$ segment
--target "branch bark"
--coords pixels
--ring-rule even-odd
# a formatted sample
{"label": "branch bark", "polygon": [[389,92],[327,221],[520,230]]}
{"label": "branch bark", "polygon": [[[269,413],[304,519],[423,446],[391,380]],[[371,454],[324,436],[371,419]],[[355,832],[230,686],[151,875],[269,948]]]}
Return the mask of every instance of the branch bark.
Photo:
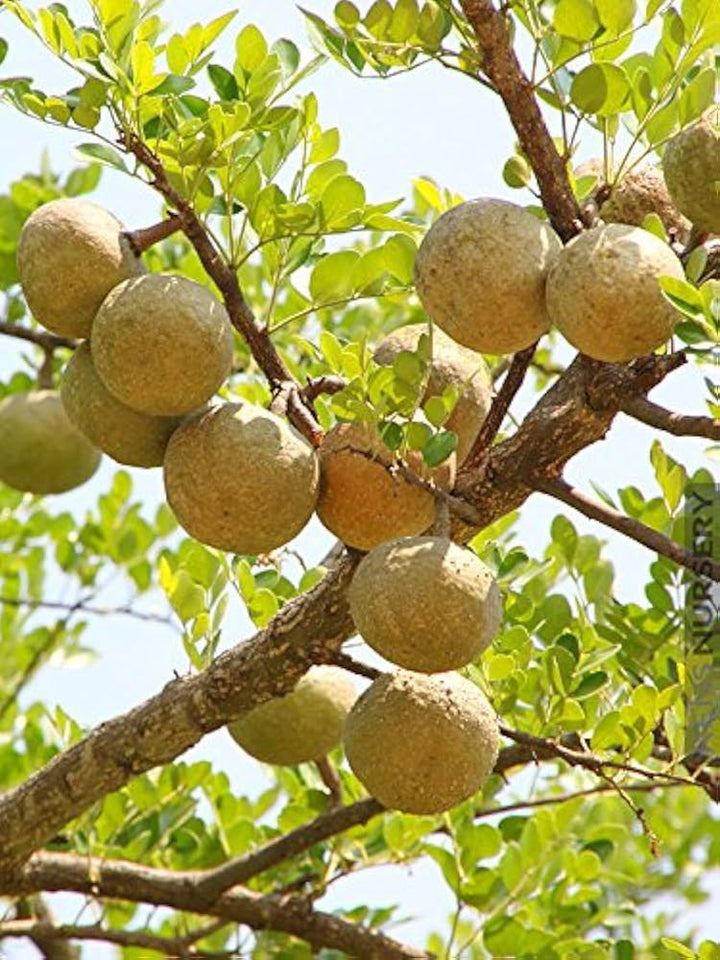
{"label": "branch bark", "polygon": [[687,415],[674,412],[654,403],[642,395],[628,395],[622,402],[621,410],[629,416],[652,427],[677,436],[688,436],[701,437],[716,441],[720,440],[720,421],[704,416]]}
{"label": "branch bark", "polygon": [[525,75],[514,50],[506,15],[493,7],[491,0],[461,0],[461,6],[477,37],[479,51],[482,56],[482,70],[492,83],[502,99],[524,152],[535,174],[543,204],[552,225],[565,243],[583,229],[583,218],[570,186],[565,161],[559,154],[542,116],[532,85]]}
{"label": "branch bark", "polygon": [[[32,857],[27,864],[11,877],[0,880],[0,893],[32,894],[38,891],[70,891],[98,897],[146,903],[197,913],[196,874],[157,869],[126,861],[89,861],[87,857],[53,853],[41,853]],[[325,948],[340,950],[351,956],[379,960],[402,960],[408,958],[431,958],[426,952],[405,945],[381,933],[364,926],[351,923],[331,914],[314,910],[306,899],[292,896],[263,895],[246,889],[236,889],[223,894],[205,913],[259,930],[270,929],[299,937],[317,950]]]}
{"label": "branch bark", "polygon": [[720,562],[713,560],[709,557],[696,556],[668,537],[633,518],[629,517],[589,497],[560,478],[556,480],[543,479],[536,482],[536,489],[569,505],[591,519],[595,520],[619,532],[683,567],[689,569],[702,576],[707,576],[716,581],[720,581]]}
{"label": "branch bark", "polygon": [[39,346],[47,353],[52,353],[55,349],[62,348],[74,350],[79,345],[76,340],[55,335],[45,331],[32,329],[6,321],[0,321],[0,334],[27,341]]}
{"label": "branch bark", "polygon": [[182,229],[182,219],[176,214],[170,214],[167,218],[146,228],[142,228],[132,231],[125,231],[124,235],[137,257],[154,245]]}

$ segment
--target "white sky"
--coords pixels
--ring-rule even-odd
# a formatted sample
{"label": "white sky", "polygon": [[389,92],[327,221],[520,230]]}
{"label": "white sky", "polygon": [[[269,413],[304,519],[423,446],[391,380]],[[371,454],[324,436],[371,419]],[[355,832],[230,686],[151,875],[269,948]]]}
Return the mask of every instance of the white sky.
{"label": "white sky", "polygon": [[[374,79],[358,80],[332,62],[309,80],[319,99],[321,124],[341,127],[341,153],[374,202],[408,195],[412,179],[425,174],[466,197],[491,195],[530,203],[530,198],[505,187],[501,177],[502,164],[512,151],[514,136],[498,100],[470,80],[440,68],[424,68],[386,82]],[[117,619],[112,624],[97,620],[85,636],[102,653],[99,663],[75,670],[46,668],[27,693],[26,700],[45,699],[49,704],[58,703],[81,724],[92,725],[130,707],[156,691],[187,663],[180,641],[170,630]],[[433,866],[419,866],[410,871],[375,871],[341,882],[323,902],[324,908],[366,900],[378,904],[403,901],[402,913],[419,919],[398,929],[396,935],[422,946],[427,931],[444,927],[453,903]],[[566,478],[591,493],[591,479],[612,493],[631,482],[647,492],[656,492],[649,462],[651,431],[620,416],[606,441],[580,454],[569,467]],[[77,164],[72,147],[91,138],[49,128],[0,106],[3,149],[0,153],[0,189],[26,172],[38,169],[42,148],[48,148],[53,168],[65,172]],[[0,75],[30,74],[45,91],[62,90],[65,73],[9,15],[0,16],[0,35],[9,40],[10,50]],[[217,49],[221,63],[240,23],[255,22],[271,40],[287,35],[306,47],[304,20],[294,4],[285,0],[244,0],[240,14]],[[150,189],[107,169],[95,198],[118,214],[130,228],[154,222],[159,206]],[[620,599],[640,598],[650,556],[645,549],[574,514],[569,514],[580,532],[591,532],[609,541],[608,555],[617,565]],[[266,783],[263,772],[220,731],[208,737],[184,759],[208,758],[227,772],[236,789],[255,793]],[[682,412],[703,413],[701,374],[688,365],[655,391],[652,398]],[[551,518],[565,508],[536,494],[524,508],[519,539],[538,554],[545,545]],[[201,17],[206,21],[232,8],[231,0],[172,0],[163,11],[175,31]],[[115,467],[108,460],[90,484],[51,501],[53,509],[74,509],[79,516],[107,485]],[[664,447],[691,470],[704,463],[702,441],[662,437]],[[151,514],[163,495],[160,471],[132,471],[137,491]],[[310,563],[320,558],[331,540],[316,522],[299,538],[298,545]],[[706,936],[718,933],[715,916],[720,900],[717,889],[712,903],[688,913],[685,922],[698,924]],[[228,620],[224,646],[253,633],[245,615],[237,610]],[[5,339],[0,345],[0,377],[16,368],[21,346]],[[304,0],[306,8],[329,17],[335,2]],[[34,951],[18,942],[7,951],[7,957],[34,957]],[[68,0],[70,13],[82,21],[83,2]],[[104,950],[95,944],[86,956],[105,957]],[[592,155],[588,145],[579,153],[582,160]],[[520,397],[519,412],[527,408],[528,397]]]}

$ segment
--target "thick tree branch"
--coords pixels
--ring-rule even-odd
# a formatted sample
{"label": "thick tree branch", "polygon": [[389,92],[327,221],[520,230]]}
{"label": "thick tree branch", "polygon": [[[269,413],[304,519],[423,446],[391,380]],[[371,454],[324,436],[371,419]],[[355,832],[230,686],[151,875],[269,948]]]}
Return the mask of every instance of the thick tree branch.
{"label": "thick tree branch", "polygon": [[700,575],[710,577],[716,581],[720,581],[720,563],[708,557],[697,556],[666,536],[635,519],[622,514],[603,503],[595,500],[572,486],[559,477],[555,480],[541,479],[536,482],[536,489],[569,505],[591,519],[595,520],[619,532],[678,564]]}
{"label": "thick tree branch", "polygon": [[[171,907],[180,911],[197,912],[196,875],[191,872],[179,873],[124,861],[89,861],[87,857],[63,854],[41,853],[32,857],[24,867],[9,877],[0,879],[0,895],[34,893],[38,891],[70,891],[95,896]],[[331,914],[313,910],[307,899],[290,896],[262,895],[249,890],[236,888],[221,896],[204,912],[258,930],[268,929],[286,933],[304,940],[317,950],[327,948],[342,951],[351,956],[379,960],[401,960],[405,958],[429,958],[429,954],[403,944],[367,927],[348,922]]]}
{"label": "thick tree branch", "polygon": [[554,228],[565,243],[583,228],[582,215],[571,189],[564,159],[559,154],[542,116],[532,85],[524,74],[514,50],[506,14],[494,8],[490,0],[461,0],[461,6],[478,39],[478,48],[482,56],[482,69],[501,97],[517,134],[521,147],[534,172],[544,207]]}
{"label": "thick tree branch", "polygon": [[277,351],[267,330],[258,322],[244,297],[234,268],[226,262],[213,243],[190,203],[181,196],[168,179],[161,161],[142,140],[132,135],[123,138],[123,145],[152,175],[151,185],[159,192],[174,210],[185,234],[197,253],[206,272],[221,292],[230,320],[247,343],[254,358],[267,378],[273,394],[287,389],[287,417],[315,446],[321,442],[323,433],[310,408],[305,402],[298,385]]}
{"label": "thick tree branch", "polygon": [[716,441],[720,440],[720,421],[704,416],[686,415],[674,412],[654,403],[642,395],[629,395],[623,399],[621,410],[627,415],[652,427],[677,436],[690,436],[701,437]]}
{"label": "thick tree branch", "polygon": [[51,353],[56,349],[62,348],[75,350],[79,343],[73,339],[57,336],[45,331],[32,329],[5,321],[0,321],[0,334],[27,341],[37,345],[47,353]]}
{"label": "thick tree branch", "polygon": [[182,220],[177,214],[170,214],[167,218],[149,227],[130,231],[125,231],[124,235],[137,257],[154,245],[182,229],[183,225]]}
{"label": "thick tree branch", "polygon": [[536,342],[529,347],[513,356],[507,374],[499,391],[494,398],[488,415],[482,425],[469,454],[465,459],[466,470],[481,470],[488,459],[490,448],[501,427],[512,402],[521,387],[538,343]]}

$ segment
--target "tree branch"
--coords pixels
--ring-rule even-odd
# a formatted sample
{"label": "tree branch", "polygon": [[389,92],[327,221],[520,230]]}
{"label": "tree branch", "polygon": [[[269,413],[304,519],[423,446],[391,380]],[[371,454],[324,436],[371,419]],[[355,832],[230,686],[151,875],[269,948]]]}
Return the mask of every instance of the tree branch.
{"label": "tree branch", "polygon": [[555,480],[540,479],[535,483],[536,489],[569,505],[591,519],[595,520],[619,532],[683,567],[689,569],[702,576],[708,576],[716,581],[720,581],[720,563],[708,557],[697,556],[666,536],[635,519],[622,514],[601,502],[592,499],[560,478]]}
{"label": "tree branch", "polygon": [[565,243],[583,228],[582,214],[572,192],[564,159],[559,154],[542,116],[532,85],[525,75],[514,50],[506,14],[494,8],[490,0],[461,0],[461,6],[478,39],[478,48],[482,56],[482,70],[496,89],[504,103],[523,151],[533,169],[544,207],[554,228]]}
{"label": "tree branch", "polygon": [[5,335],[30,342],[40,347],[47,353],[52,353],[55,349],[62,348],[74,350],[79,345],[76,340],[55,335],[45,331],[32,329],[5,321],[0,321],[0,334]]}
{"label": "tree branch", "polygon": [[624,398],[620,409],[629,416],[652,427],[677,436],[690,436],[701,437],[716,441],[720,440],[720,421],[703,416],[686,415],[674,412],[654,403],[644,396],[640,395],[629,395]]}
{"label": "tree branch", "polygon": [[192,206],[170,183],[160,160],[145,143],[133,134],[123,135],[122,143],[152,175],[151,184],[177,213],[182,229],[198,255],[206,272],[221,292],[230,320],[247,343],[254,358],[267,378],[273,394],[288,388],[287,416],[294,426],[316,446],[322,441],[323,433],[309,406],[304,402],[299,386],[275,348],[267,330],[258,322],[244,297],[234,268],[226,262],[215,246]]}
{"label": "tree branch", "polygon": [[[85,856],[41,852],[33,856],[24,866],[8,877],[0,878],[0,895],[30,894],[39,891],[70,891],[98,897],[147,903],[197,913],[198,905],[196,886],[197,875],[192,872],[175,872],[124,861],[91,861]],[[429,954],[403,944],[381,933],[330,914],[313,910],[307,899],[295,896],[262,895],[253,891],[237,888],[222,895],[204,912],[258,930],[268,929],[286,933],[304,940],[317,950],[325,948],[342,951],[351,956],[379,960],[403,960],[407,958],[430,958]]]}
{"label": "tree branch", "polygon": [[529,347],[517,353],[513,357],[503,384],[493,400],[488,414],[465,461],[466,469],[471,470],[481,470],[488,459],[490,448],[501,427],[512,402],[521,387],[537,346],[537,341]]}
{"label": "tree branch", "polygon": [[87,605],[81,601],[74,603],[66,603],[58,601],[39,600],[28,598],[11,597],[0,595],[0,606],[5,605],[21,608],[26,607],[32,609],[45,609],[69,612],[79,612],[99,616],[108,616],[119,615],[131,617],[142,621],[159,623],[167,625],[172,625],[172,618],[169,616],[136,610],[129,606],[110,607],[106,608]]}
{"label": "tree branch", "polygon": [[[45,960],[79,960],[79,950],[68,943],[48,936],[41,930],[36,929],[23,935],[30,938]],[[55,922],[52,912],[41,895],[40,894],[21,900],[16,907],[16,923],[25,923],[35,926],[39,925],[52,926]],[[4,935],[3,926],[0,924],[0,943]]]}
{"label": "tree branch", "polygon": [[125,231],[124,235],[135,254],[139,257],[148,249],[182,229],[182,220],[178,215],[173,213],[163,220],[146,228],[142,228],[131,231]]}

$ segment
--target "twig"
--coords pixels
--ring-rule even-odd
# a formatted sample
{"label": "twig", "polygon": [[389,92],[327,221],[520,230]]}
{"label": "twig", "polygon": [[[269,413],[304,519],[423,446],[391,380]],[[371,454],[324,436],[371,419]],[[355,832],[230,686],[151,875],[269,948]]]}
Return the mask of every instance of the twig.
{"label": "twig", "polygon": [[502,386],[492,402],[490,410],[463,465],[465,471],[480,471],[487,462],[490,448],[500,429],[511,404],[523,382],[537,345],[537,341],[530,346],[514,355]]}
{"label": "twig", "polygon": [[8,597],[0,594],[0,606],[5,605],[16,607],[28,607],[34,609],[47,609],[71,612],[83,612],[91,615],[106,616],[120,615],[132,617],[143,621],[160,623],[168,625],[172,625],[172,617],[135,610],[131,607],[125,606],[110,608],[103,608],[87,605],[80,601],[74,604],[57,601],[37,600],[29,598]]}
{"label": "twig", "polygon": [[323,781],[329,792],[331,809],[342,805],[342,789],[339,777],[329,758],[326,756],[316,761],[316,765]]}
{"label": "twig", "polygon": [[171,213],[163,220],[146,228],[142,228],[131,231],[125,231],[124,235],[137,257],[148,249],[182,229],[182,220],[177,214]]}
{"label": "twig", "polygon": [[306,386],[301,390],[301,394],[307,401],[312,402],[320,395],[332,395],[339,392],[345,388],[346,383],[341,377],[332,375],[326,375],[307,380]]}
{"label": "twig", "polygon": [[57,336],[45,331],[32,329],[5,321],[0,321],[0,334],[24,340],[35,344],[47,352],[51,352],[60,348],[75,350],[78,345],[78,340]]}
{"label": "twig", "polygon": [[720,563],[708,557],[696,556],[679,544],[635,519],[622,514],[608,506],[587,496],[561,478],[554,480],[539,478],[531,481],[536,489],[573,507],[586,516],[620,532],[657,553],[672,560],[677,564],[716,581],[720,581]]}
{"label": "twig", "polygon": [[302,396],[298,385],[276,349],[266,328],[257,321],[241,290],[235,270],[228,264],[214,244],[192,206],[171,184],[161,161],[143,141],[133,134],[122,134],[122,144],[152,175],[151,184],[177,213],[182,229],[195,250],[205,270],[221,292],[231,322],[246,341],[254,358],[267,378],[274,396],[287,385],[287,416],[296,428],[316,446],[322,441],[323,431]]}
{"label": "twig", "polygon": [[677,436],[688,436],[703,437],[715,441],[720,440],[720,420],[702,416],[687,415],[674,412],[654,403],[642,395],[630,395],[622,400],[621,410],[629,416],[652,427]]}
{"label": "twig", "polygon": [[[79,960],[79,950],[63,940],[56,940],[43,934],[41,930],[36,929],[23,935],[28,937],[40,952],[45,960]],[[55,919],[52,912],[40,894],[21,900],[16,907],[16,923],[54,925]],[[0,942],[3,936],[3,925],[0,925]]]}
{"label": "twig", "polygon": [[524,73],[513,48],[507,15],[493,7],[491,0],[461,0],[461,6],[478,39],[478,48],[482,56],[482,70],[497,90],[505,105],[523,151],[535,174],[544,207],[554,228],[566,243],[583,228],[582,215],[571,190],[565,160],[560,156],[544,121],[531,84]]}
{"label": "twig", "polygon": [[383,672],[371,666],[358,661],[346,653],[338,652],[330,662],[352,673],[369,679],[374,680],[381,676]]}

